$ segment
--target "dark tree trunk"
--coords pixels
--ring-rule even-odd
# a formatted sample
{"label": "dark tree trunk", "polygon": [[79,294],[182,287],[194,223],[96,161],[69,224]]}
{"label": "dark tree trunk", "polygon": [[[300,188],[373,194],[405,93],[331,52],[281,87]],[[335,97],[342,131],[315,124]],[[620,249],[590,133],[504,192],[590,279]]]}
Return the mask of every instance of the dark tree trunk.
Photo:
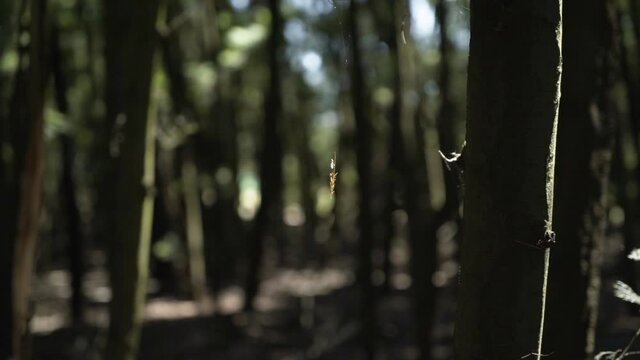
{"label": "dark tree trunk", "polygon": [[482,359],[516,359],[528,354],[538,352],[538,339],[541,322],[541,302],[545,263],[550,249],[542,250],[552,242],[551,221],[552,216],[555,137],[560,92],[561,48],[561,2],[557,0],[528,1],[517,0],[499,5],[492,1],[472,0],[470,4],[471,32],[468,85],[468,103],[467,144],[463,154],[465,188],[464,211],[464,237],[461,250],[461,268],[455,336],[456,358],[461,360]]}
{"label": "dark tree trunk", "polygon": [[[154,52],[156,48],[157,36],[155,27],[158,4],[156,0],[134,3],[126,1],[107,0],[105,4],[106,24],[107,114],[118,127],[113,150],[116,157],[114,198],[117,217],[115,224],[115,237],[111,239],[110,263],[112,294],[110,309],[111,318],[107,345],[106,360],[132,360],[136,357],[143,307],[145,298],[153,208],[155,161],[155,114],[150,109],[150,94]],[[119,54],[122,58],[112,57]]]}
{"label": "dark tree trunk", "polygon": [[[199,173],[194,153],[193,136],[187,136],[180,152],[182,183],[182,193],[184,201],[185,219],[185,230],[189,269],[190,289],[195,300],[202,303],[207,292],[204,253],[204,234],[201,203],[200,198]],[[188,92],[184,71],[183,59],[180,47],[178,33],[167,34],[161,41],[164,67],[169,79],[169,88],[175,117],[183,117],[188,121],[193,121],[190,117],[194,112],[193,104],[186,96]],[[179,15],[181,9],[176,2],[168,5],[169,19]]]}
{"label": "dark tree trunk", "polygon": [[271,26],[268,44],[268,54],[270,74],[269,84],[265,101],[264,122],[264,133],[260,173],[261,189],[261,203],[248,237],[248,266],[247,279],[245,287],[245,310],[253,310],[253,302],[259,290],[260,274],[265,238],[269,235],[277,237],[281,235],[280,229],[282,220],[281,203],[282,173],[282,152],[280,123],[282,115],[282,103],[280,69],[280,53],[282,49],[282,20],[279,7],[280,0],[269,0],[269,7],[271,14]]}
{"label": "dark tree trunk", "polygon": [[238,238],[243,236],[241,231],[242,225],[237,210],[238,187],[237,182],[237,139],[236,110],[237,92],[241,89],[239,73],[221,68],[219,80],[217,88],[218,97],[211,110],[214,126],[212,143],[215,154],[212,167],[216,169],[216,173],[223,176],[218,176],[214,186],[218,195],[217,201],[209,211],[209,242],[208,257],[212,263],[210,271],[210,280],[214,291],[218,291],[221,287],[228,285],[227,281],[235,279],[238,249]]}
{"label": "dark tree trunk", "polygon": [[402,156],[401,109],[402,104],[399,100],[401,88],[401,80],[398,71],[399,54],[397,38],[395,2],[390,2],[383,0],[375,3],[376,19],[379,25],[383,29],[382,38],[389,44],[390,52],[394,66],[394,73],[392,83],[392,88],[396,97],[387,116],[389,121],[390,131],[388,137],[388,157],[386,167],[385,189],[384,232],[382,243],[382,251],[384,255],[382,266],[384,277],[383,292],[388,292],[391,286],[392,266],[390,255],[397,229],[393,220],[393,213],[400,207],[399,196],[403,188],[402,180],[403,166],[401,162],[403,160]]}
{"label": "dark tree trunk", "polygon": [[431,332],[435,302],[435,288],[431,279],[436,267],[436,226],[433,209],[431,209],[427,165],[425,154],[424,132],[419,122],[420,117],[415,104],[410,99],[411,93],[415,88],[415,66],[412,60],[411,45],[402,43],[402,35],[395,30],[401,28],[408,5],[406,1],[395,1],[392,10],[394,17],[394,27],[391,47],[396,50],[394,60],[394,92],[396,96],[393,107],[394,111],[392,130],[392,134],[399,137],[400,144],[397,144],[401,157],[400,164],[404,203],[408,218],[409,240],[411,247],[411,271],[413,290],[413,305],[416,322],[416,343],[420,351],[419,360],[431,359]]}
{"label": "dark tree trunk", "polygon": [[[24,160],[27,125],[25,109],[17,105],[24,103],[26,98],[26,89],[27,73],[26,69],[20,66],[13,77],[13,82],[5,81],[0,89],[0,95],[8,94],[10,101],[0,103],[0,145],[6,149],[11,149],[14,156],[0,158],[0,196],[3,200],[0,204],[0,227],[4,232],[3,238],[0,242],[0,359],[6,359],[12,356],[13,352],[12,344],[13,314],[13,293],[12,289],[13,261],[17,228],[20,184],[20,176],[22,171]],[[17,33],[14,29],[13,34],[9,31],[3,35],[0,44],[0,57],[9,47],[10,37]],[[28,45],[19,43],[17,47],[19,59],[18,63],[22,65],[28,56]],[[2,24],[8,28],[12,20],[8,12],[1,15]],[[27,1],[21,3],[19,15],[23,14]],[[6,9],[10,8],[14,2],[5,2]],[[29,31],[25,26],[21,31]],[[3,80],[8,78],[4,75]]]}
{"label": "dark tree trunk", "polygon": [[61,137],[62,157],[62,177],[60,187],[60,193],[64,198],[64,206],[66,217],[67,251],[69,262],[68,266],[71,276],[71,314],[73,323],[77,325],[82,323],[83,300],[82,287],[82,280],[84,272],[84,246],[80,226],[80,215],[78,210],[75,186],[75,182],[73,178],[74,149],[72,136],[64,135]]}
{"label": "dark tree trunk", "polygon": [[[74,138],[68,134],[63,134],[60,139],[62,166],[62,174],[60,184],[60,196],[64,205],[66,222],[65,229],[67,236],[67,251],[69,262],[68,266],[71,276],[71,314],[74,325],[82,322],[82,278],[84,270],[83,258],[84,254],[84,246],[80,226],[80,216],[77,204],[75,182],[73,178],[74,156]],[[67,116],[69,111],[69,105],[66,95],[67,85],[60,44],[59,29],[57,25],[52,25],[50,34],[51,54],[51,68],[54,85],[56,106],[61,113]]]}
{"label": "dark tree trunk", "polygon": [[563,65],[562,95],[558,128],[558,143],[556,160],[554,225],[558,233],[558,244],[553,251],[549,289],[548,317],[545,347],[547,351],[562,359],[589,359],[593,356],[600,284],[600,270],[607,213],[605,202],[610,164],[613,148],[614,130],[609,93],[610,81],[611,29],[606,0],[564,0],[563,37],[564,56]]}
{"label": "dark tree trunk", "polygon": [[375,312],[373,287],[371,282],[372,268],[371,254],[373,242],[371,199],[372,195],[371,172],[371,147],[372,129],[369,118],[369,98],[367,92],[367,85],[364,78],[364,64],[360,47],[360,34],[358,22],[359,6],[356,0],[351,0],[348,11],[348,18],[351,55],[349,60],[351,76],[350,91],[356,128],[356,147],[359,199],[359,207],[358,226],[359,230],[358,243],[358,262],[356,274],[356,279],[360,292],[361,299],[360,316],[362,331],[362,341],[367,359],[373,359],[375,355]]}
{"label": "dark tree trunk", "polygon": [[[7,284],[12,288],[7,290],[11,297],[9,317],[12,328],[12,344],[9,348],[14,360],[28,359],[30,355],[30,346],[28,342],[28,325],[30,314],[31,279],[33,275],[40,217],[43,167],[43,140],[45,91],[49,67],[47,61],[48,57],[46,35],[46,2],[41,0],[30,1],[28,9],[30,15],[28,51],[28,67],[24,72],[19,71],[10,112],[9,124],[12,150],[15,155],[9,187],[4,189],[16,192],[8,195],[8,206],[16,206],[8,209],[8,220],[5,229],[9,229],[6,241],[14,246],[9,254],[13,255],[12,268],[8,272],[11,277]],[[21,61],[27,58],[22,56]]]}

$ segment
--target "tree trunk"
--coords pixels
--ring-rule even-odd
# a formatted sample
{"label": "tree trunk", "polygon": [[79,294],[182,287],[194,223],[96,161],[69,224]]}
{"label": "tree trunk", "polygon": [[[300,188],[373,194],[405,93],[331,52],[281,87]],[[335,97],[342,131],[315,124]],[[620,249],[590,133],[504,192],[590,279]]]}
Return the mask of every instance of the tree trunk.
{"label": "tree trunk", "polygon": [[403,196],[408,218],[409,240],[411,247],[411,273],[413,289],[413,306],[416,322],[416,343],[420,351],[418,359],[423,360],[431,359],[431,332],[435,302],[435,288],[431,279],[436,267],[436,225],[430,201],[427,164],[425,154],[424,132],[419,123],[418,103],[411,96],[415,94],[415,68],[411,46],[403,43],[401,34],[395,30],[401,28],[408,5],[406,1],[396,1],[392,10],[395,22],[391,48],[397,49],[394,60],[395,72],[394,91],[396,95],[394,106],[396,112],[394,121],[399,123],[392,127],[392,132],[400,131],[399,148],[401,156],[400,164],[404,189]]}
{"label": "tree trunk", "polygon": [[[65,231],[68,240],[67,245],[67,251],[69,262],[69,269],[71,276],[71,315],[74,324],[79,324],[82,320],[82,278],[84,270],[83,257],[84,250],[80,225],[80,216],[78,208],[73,170],[74,158],[74,139],[72,135],[64,134],[60,137],[62,172],[59,191],[59,196],[64,204],[66,224]],[[58,25],[52,25],[50,34],[51,54],[51,68],[54,85],[56,106],[61,113],[67,116],[69,111],[69,104],[66,96],[67,84],[62,61],[62,53],[60,45],[59,30]]]}
{"label": "tree trunk", "polygon": [[117,216],[114,237],[111,242],[110,264],[111,268],[112,300],[110,306],[111,321],[108,338],[106,360],[133,360],[136,356],[146,288],[153,208],[155,161],[155,115],[150,104],[150,95],[153,60],[157,36],[155,28],[158,0],[132,3],[110,0],[105,2],[107,29],[107,51],[112,50],[124,55],[124,59],[107,58],[107,114],[117,117],[116,124],[120,126],[116,151],[115,207]]}
{"label": "tree trunk", "polygon": [[[187,136],[182,147],[181,156],[182,191],[184,202],[188,260],[189,270],[189,276],[192,294],[195,300],[201,304],[207,291],[206,284],[206,276],[204,254],[204,234],[200,196],[199,175],[198,167],[194,158],[193,136]],[[191,121],[188,117],[193,113],[193,105],[186,96],[187,92],[186,80],[183,73],[184,69],[178,34],[172,33],[162,39],[163,64],[169,80],[169,86],[174,114],[176,116],[183,116]],[[168,4],[168,13],[170,18],[178,16],[181,10],[177,3]]]}
{"label": "tree trunk", "polygon": [[242,231],[242,224],[237,212],[237,201],[239,191],[237,181],[238,160],[237,147],[237,96],[237,92],[242,89],[239,73],[220,67],[219,78],[216,88],[218,96],[211,110],[213,121],[213,134],[208,135],[213,146],[208,152],[215,152],[214,156],[207,159],[215,173],[215,190],[218,198],[213,206],[208,212],[208,227],[204,230],[210,234],[207,238],[209,247],[208,258],[212,265],[208,270],[210,275],[209,280],[214,291],[218,291],[224,286],[235,279],[238,249],[238,238],[243,236]]}
{"label": "tree trunk", "polygon": [[[14,80],[11,84],[3,85],[1,94],[10,93],[10,101],[1,103],[0,114],[0,139],[3,149],[11,150],[12,157],[3,156],[0,160],[0,197],[2,201],[0,205],[0,228],[5,230],[3,241],[0,241],[0,359],[8,359],[13,355],[12,341],[13,323],[14,323],[12,283],[15,244],[17,229],[20,184],[20,177],[23,169],[29,120],[27,121],[26,108],[17,105],[26,103],[28,73],[26,68],[19,66],[14,76]],[[17,48],[20,66],[24,63],[29,51],[28,44],[18,44]],[[8,47],[9,39],[2,39],[0,51],[4,52]],[[12,20],[8,17],[2,19],[5,26]],[[28,26],[21,26],[20,31],[29,32]],[[17,17],[18,19],[22,14],[22,10]],[[25,7],[26,1],[21,7]],[[2,16],[8,16],[8,12]],[[4,106],[8,107],[5,111]]]}
{"label": "tree trunk", "polygon": [[[14,142],[14,151],[24,157],[17,161],[18,170],[16,179],[18,183],[16,190],[18,195],[16,223],[9,224],[10,227],[17,228],[17,232],[12,234],[16,238],[9,237],[9,241],[15,240],[15,244],[11,283],[13,340],[12,345],[13,358],[18,360],[30,358],[30,348],[27,337],[30,312],[30,298],[40,217],[43,167],[43,140],[45,91],[49,68],[46,61],[48,57],[45,38],[46,20],[46,2],[42,0],[34,0],[29,3],[30,18],[28,54],[29,64],[26,73],[26,84],[24,96],[24,109],[12,114],[16,127],[25,126],[22,133],[17,133],[15,140],[26,144],[26,149]],[[20,91],[21,87],[17,86],[15,91]],[[19,126],[18,121],[24,122]]]}
{"label": "tree trunk", "polygon": [[182,154],[182,181],[185,206],[186,228],[189,269],[189,276],[191,283],[191,289],[194,299],[202,305],[207,291],[206,284],[206,276],[204,254],[204,240],[201,205],[200,198],[200,190],[197,167],[193,158],[193,150],[190,144],[186,144]]}
{"label": "tree trunk", "polygon": [[269,234],[279,237],[282,219],[281,203],[282,173],[282,152],[280,122],[282,114],[282,103],[279,54],[282,45],[282,20],[279,8],[280,0],[269,0],[269,7],[271,14],[271,26],[268,47],[270,76],[269,85],[265,102],[264,135],[260,173],[261,189],[261,203],[248,238],[248,270],[245,291],[245,310],[253,310],[253,301],[259,291],[260,271],[265,237]]}
{"label": "tree trunk", "polygon": [[471,24],[468,95],[467,145],[463,153],[465,189],[463,230],[465,235],[461,250],[461,269],[455,337],[456,359],[515,359],[538,351],[538,338],[541,327],[541,304],[545,265],[554,236],[551,230],[556,125],[560,92],[561,48],[561,0],[526,1],[518,0],[500,3],[484,0],[472,0],[470,4]]}
{"label": "tree trunk", "polygon": [[609,98],[610,79],[609,64],[612,31],[608,16],[607,0],[565,0],[563,24],[564,68],[562,86],[562,96],[558,129],[557,168],[555,179],[556,202],[554,216],[554,222],[559,242],[552,257],[549,290],[548,324],[545,341],[547,351],[562,359],[590,359],[593,355],[600,286],[600,269],[606,219],[605,200],[611,158],[613,149],[614,129]]}
{"label": "tree trunk", "polygon": [[358,226],[359,230],[358,243],[358,262],[356,274],[356,281],[359,287],[361,299],[360,316],[362,331],[362,342],[364,347],[366,359],[373,359],[375,355],[375,317],[374,294],[371,280],[372,270],[372,264],[371,255],[373,239],[371,200],[372,196],[371,172],[371,140],[373,132],[368,113],[370,108],[368,103],[367,86],[364,77],[364,66],[360,46],[360,32],[358,26],[359,5],[356,0],[351,0],[348,11],[348,17],[351,53],[350,64],[351,79],[350,84],[351,97],[356,127],[356,149],[359,197],[359,207]]}

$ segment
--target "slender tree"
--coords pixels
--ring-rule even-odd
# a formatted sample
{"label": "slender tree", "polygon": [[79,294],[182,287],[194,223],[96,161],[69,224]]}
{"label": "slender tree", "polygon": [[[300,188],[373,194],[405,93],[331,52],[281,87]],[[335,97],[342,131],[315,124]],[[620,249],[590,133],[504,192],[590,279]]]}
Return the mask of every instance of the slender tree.
{"label": "slender tree", "polygon": [[403,28],[403,23],[408,12],[407,1],[394,1],[389,8],[390,21],[388,25],[392,64],[394,101],[389,115],[391,126],[389,168],[392,174],[388,196],[389,206],[387,216],[391,216],[390,212],[397,205],[392,202],[397,192],[402,194],[402,204],[408,215],[409,243],[412,251],[411,264],[413,306],[416,322],[416,342],[420,350],[419,360],[431,359],[430,349],[431,329],[435,300],[435,289],[431,279],[436,265],[436,237],[434,213],[430,202],[427,165],[425,155],[424,131],[420,124],[420,113],[417,108],[417,103],[411,99],[416,86],[415,77],[416,72],[411,44],[405,41],[407,36],[398,30]]}
{"label": "slender tree", "polygon": [[[74,324],[79,324],[82,319],[82,286],[84,245],[80,227],[80,215],[77,205],[76,187],[73,173],[74,155],[74,139],[71,134],[65,133],[60,136],[62,170],[59,195],[64,205],[66,223],[65,230],[67,237],[67,251],[69,262],[69,268],[71,276],[71,314]],[[55,92],[55,102],[58,109],[64,116],[68,116],[69,110],[69,104],[66,94],[68,86],[64,70],[60,40],[60,32],[58,24],[52,24],[50,33],[51,55],[51,68]]]}
{"label": "slender tree", "polygon": [[269,234],[279,235],[279,230],[269,229],[270,221],[272,226],[280,228],[282,220],[281,208],[282,168],[282,146],[280,138],[281,130],[282,103],[279,53],[282,47],[282,20],[279,6],[280,0],[268,0],[271,17],[270,34],[268,44],[268,54],[270,77],[265,101],[264,122],[264,136],[260,171],[261,189],[261,203],[248,238],[248,270],[245,291],[245,309],[249,310],[253,309],[253,301],[258,292],[259,284],[259,277],[265,237]]}
{"label": "slender tree", "polygon": [[551,229],[556,125],[560,95],[561,47],[561,0],[526,1],[518,0],[499,4],[484,0],[472,0],[470,4],[471,32],[468,85],[467,145],[463,153],[465,189],[463,230],[465,237],[462,243],[460,285],[455,333],[456,359],[516,359],[534,352],[540,360],[541,344],[539,337],[543,327],[544,312],[545,274],[554,237]]}
{"label": "slender tree", "polygon": [[[199,172],[194,156],[193,137],[188,135],[182,144],[181,158],[182,190],[184,201],[187,247],[189,270],[189,278],[191,282],[191,290],[195,299],[199,302],[203,302],[206,291],[206,278],[204,254],[204,233],[198,176]],[[172,32],[165,35],[161,40],[164,67],[169,79],[169,86],[172,102],[173,111],[176,117],[181,116],[187,118],[194,113],[193,105],[187,95],[187,86],[183,71],[184,65],[178,33]],[[179,15],[180,8],[178,3],[168,4],[168,17],[173,18]]]}
{"label": "slender tree", "polygon": [[112,50],[124,58],[114,58],[112,54],[107,54],[106,72],[107,86],[106,102],[108,116],[113,116],[118,127],[116,141],[113,149],[116,156],[115,173],[115,208],[117,216],[115,224],[115,237],[111,239],[110,262],[112,297],[110,308],[111,319],[108,338],[106,358],[112,360],[133,360],[136,355],[145,296],[153,209],[153,202],[155,162],[155,114],[150,109],[150,95],[153,59],[157,41],[156,24],[158,1],[133,2],[105,0],[106,24],[106,51]]}
{"label": "slender tree", "polygon": [[[0,228],[4,229],[3,241],[0,241],[0,359],[10,358],[12,354],[12,334],[13,326],[12,291],[13,260],[17,227],[17,211],[19,202],[20,176],[23,162],[25,130],[21,125],[27,123],[22,121],[16,121],[20,115],[20,120],[25,120],[24,115],[16,105],[18,101],[24,101],[27,69],[19,68],[14,76],[15,80],[13,88],[6,85],[2,88],[2,95],[8,93],[11,100],[5,103],[3,96],[0,105],[0,141],[3,149],[11,149],[16,156],[0,158],[0,196],[3,200],[0,206]],[[28,55],[28,48],[25,43],[17,47],[19,58],[19,63],[22,64]],[[11,14],[7,13],[2,16],[2,27],[10,29]],[[2,56],[9,47],[8,33],[2,40],[0,51]],[[19,29],[21,33],[29,30],[22,23]],[[3,74],[3,79],[10,77]]]}
{"label": "slender tree", "polygon": [[364,62],[361,51],[360,33],[358,19],[360,6],[357,1],[351,0],[347,11],[348,16],[350,47],[351,52],[349,61],[351,74],[350,83],[350,92],[354,117],[356,126],[356,150],[358,178],[359,202],[359,208],[358,225],[359,229],[358,244],[358,262],[356,276],[361,298],[360,317],[362,329],[362,341],[367,359],[373,359],[375,355],[374,337],[375,333],[374,294],[371,281],[372,265],[371,254],[373,242],[372,214],[371,203],[372,196],[371,169],[371,140],[373,131],[368,114],[370,108],[367,91],[367,85],[364,78]]}
{"label": "slender tree", "polygon": [[396,20],[395,2],[390,2],[383,0],[374,3],[375,17],[379,27],[382,31],[381,35],[383,39],[389,46],[393,73],[392,86],[395,98],[387,115],[390,129],[388,136],[388,155],[386,167],[385,189],[384,230],[382,242],[382,250],[384,254],[382,268],[385,278],[383,291],[389,292],[392,269],[390,252],[391,252],[393,238],[396,232],[393,216],[394,211],[399,208],[398,195],[402,189],[402,147],[401,118],[401,84],[399,70],[398,34]]}

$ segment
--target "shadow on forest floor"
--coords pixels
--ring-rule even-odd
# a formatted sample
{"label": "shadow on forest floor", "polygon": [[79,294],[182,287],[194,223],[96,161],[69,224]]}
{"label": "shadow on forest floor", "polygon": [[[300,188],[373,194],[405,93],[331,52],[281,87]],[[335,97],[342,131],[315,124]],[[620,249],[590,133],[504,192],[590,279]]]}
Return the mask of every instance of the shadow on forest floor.
{"label": "shadow on forest floor", "polygon": [[[238,288],[227,288],[219,294],[215,313],[213,306],[198,307],[194,301],[164,297],[150,297],[145,306],[145,319],[141,338],[139,359],[146,360],[262,360],[301,360],[305,359],[356,360],[363,357],[358,339],[359,325],[355,318],[357,307],[357,293],[348,275],[337,270],[312,271],[308,270],[284,270],[275,273],[263,283],[261,293],[256,303],[257,311],[250,315],[240,312],[243,292]],[[104,273],[96,272],[88,274],[85,289],[87,300],[85,315],[86,325],[74,327],[68,325],[66,275],[56,271],[41,277],[36,287],[36,316],[32,319],[34,360],[99,360],[106,341],[107,307],[109,296]],[[413,343],[413,318],[409,290],[396,290],[380,296],[377,308],[378,337],[377,350],[381,359],[408,360],[417,358],[417,351]],[[640,324],[640,318],[629,315],[631,309],[615,299],[609,290],[613,281],[605,278],[601,304],[601,319],[597,349],[602,350],[619,348],[625,344]],[[451,359],[455,292],[452,287],[444,287],[440,293],[432,350],[434,359]]]}

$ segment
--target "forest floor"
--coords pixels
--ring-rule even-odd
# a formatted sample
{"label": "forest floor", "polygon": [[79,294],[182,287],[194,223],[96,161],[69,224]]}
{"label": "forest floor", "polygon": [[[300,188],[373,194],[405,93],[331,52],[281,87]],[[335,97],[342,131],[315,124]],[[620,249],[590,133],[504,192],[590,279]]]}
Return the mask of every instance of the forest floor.
{"label": "forest floor", "polygon": [[[256,301],[256,311],[249,315],[241,312],[242,292],[238,287],[226,288],[213,300],[201,306],[188,299],[151,296],[145,306],[139,358],[145,360],[300,360],[305,359],[356,360],[364,357],[358,340],[359,324],[355,319],[358,295],[348,272],[337,269],[326,269],[322,271],[302,270],[279,270],[263,282],[260,295]],[[99,360],[106,341],[106,331],[108,320],[108,303],[110,295],[105,269],[97,269],[88,273],[85,280],[85,297],[84,325],[70,326],[68,304],[69,295],[68,274],[60,270],[48,272],[40,276],[35,288],[35,313],[32,322],[34,360]],[[413,339],[413,317],[409,290],[394,289],[385,294],[381,292],[377,301],[377,338],[375,342],[379,359],[408,360],[417,358],[417,351]],[[607,350],[624,347],[640,324],[640,316],[630,316],[632,309],[613,297],[610,290],[614,279],[608,270],[604,274],[597,350]],[[453,286],[440,288],[433,336],[432,353],[434,359],[452,359],[452,345],[455,290]]]}

